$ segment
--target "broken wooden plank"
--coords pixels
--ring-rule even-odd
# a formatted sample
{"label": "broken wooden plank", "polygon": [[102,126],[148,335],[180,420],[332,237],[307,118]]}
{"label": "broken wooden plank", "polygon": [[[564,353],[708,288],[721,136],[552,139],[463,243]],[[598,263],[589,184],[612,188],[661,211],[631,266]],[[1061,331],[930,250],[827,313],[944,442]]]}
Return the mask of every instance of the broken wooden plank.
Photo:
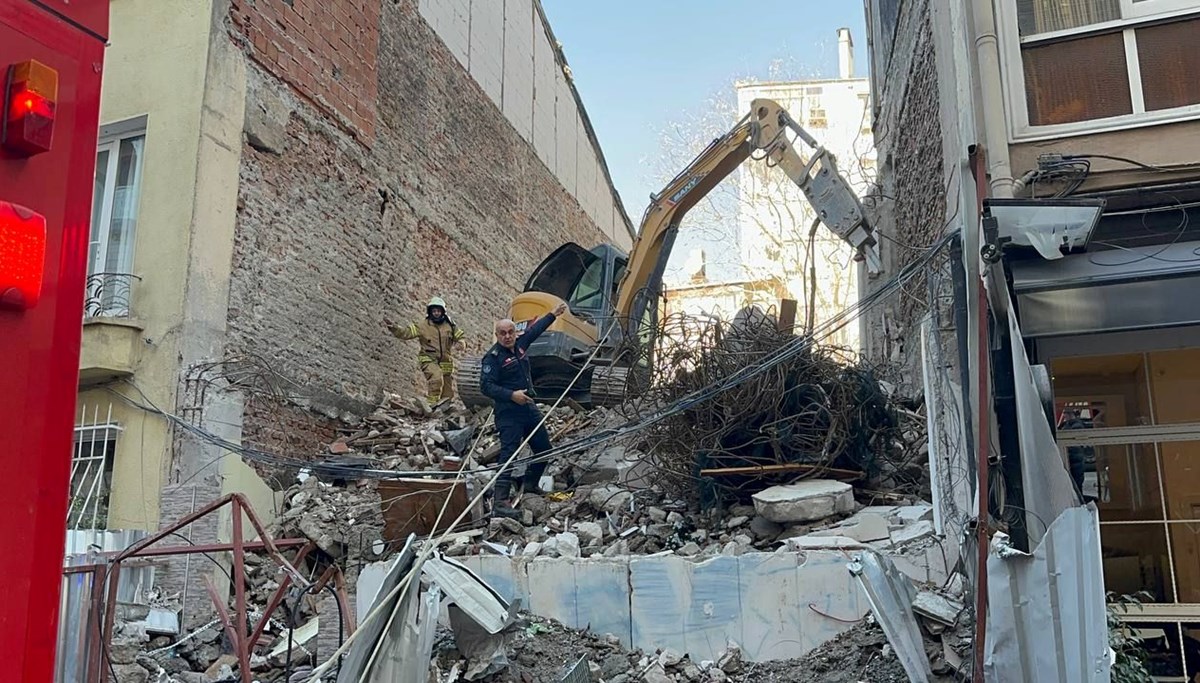
{"label": "broken wooden plank", "polygon": [[863,472],[799,463],[783,463],[785,464],[764,465],[737,467],[701,469],[700,476],[719,476],[762,475],[789,472],[800,472],[819,471],[834,478],[850,480],[858,479],[864,476]]}

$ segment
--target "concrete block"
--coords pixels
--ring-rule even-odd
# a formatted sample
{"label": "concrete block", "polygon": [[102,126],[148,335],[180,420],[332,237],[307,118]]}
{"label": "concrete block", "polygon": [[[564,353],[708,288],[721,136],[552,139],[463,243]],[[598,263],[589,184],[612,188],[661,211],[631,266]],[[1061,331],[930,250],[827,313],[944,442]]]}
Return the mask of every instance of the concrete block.
{"label": "concrete block", "polygon": [[933,509],[931,505],[925,504],[918,504],[920,505],[903,506],[897,509],[896,516],[903,524],[912,524],[922,521],[933,521]]}
{"label": "concrete block", "polygon": [[[805,553],[797,572],[802,594],[796,608],[799,614],[800,626],[798,636],[801,652],[806,653],[852,627],[852,622],[866,615],[870,608],[865,596],[847,568],[848,559],[844,552],[818,552]],[[747,649],[747,656],[753,654]]]}
{"label": "concrete block", "polygon": [[808,480],[789,485],[771,487],[754,495],[753,500],[757,513],[768,520],[779,523],[798,522],[822,519],[836,514],[852,511],[854,503],[852,488],[849,484],[830,480]]}
{"label": "concrete block", "polygon": [[751,658],[758,661],[798,657],[804,654],[801,646],[802,624],[800,611],[803,597],[813,587],[800,584],[798,571],[800,563],[796,554],[752,553],[739,557],[739,578],[738,591],[742,601],[742,635],[738,642],[749,649]]}
{"label": "concrete block", "polygon": [[556,141],[555,174],[565,189],[574,196],[576,190],[577,166],[576,150],[579,119],[573,97],[562,73],[556,70],[554,77],[556,90]]}
{"label": "concrete block", "polygon": [[533,143],[539,157],[552,173],[555,169],[556,122],[557,108],[557,86],[555,78],[557,63],[549,41],[539,23],[534,30],[533,46],[534,76],[533,98],[534,100]]}
{"label": "concrete block", "polygon": [[496,106],[500,108],[502,101],[503,77],[502,67],[504,44],[504,2],[470,2],[470,25],[469,68],[472,76]]}
{"label": "concrete block", "polygon": [[505,116],[525,141],[531,142],[533,138],[534,59],[534,16],[532,0],[504,0],[503,110]]}
{"label": "concrete block", "polygon": [[818,550],[853,549],[860,549],[868,547],[856,539],[836,535],[826,536],[810,535],[786,539],[786,543],[789,550],[797,551]]}

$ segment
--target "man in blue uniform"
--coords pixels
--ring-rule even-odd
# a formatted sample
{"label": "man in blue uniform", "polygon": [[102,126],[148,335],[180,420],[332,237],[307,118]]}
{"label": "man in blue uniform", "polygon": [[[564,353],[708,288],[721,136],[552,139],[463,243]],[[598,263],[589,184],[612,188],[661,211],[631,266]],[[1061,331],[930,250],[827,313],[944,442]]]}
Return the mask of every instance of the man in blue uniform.
{"label": "man in blue uniform", "polygon": [[[501,443],[498,462],[503,466],[511,459],[524,439],[529,436],[529,445],[535,455],[550,449],[551,443],[545,427],[540,425],[542,414],[534,403],[530,367],[526,353],[529,345],[551,326],[556,318],[567,311],[566,303],[560,303],[553,312],[536,320],[518,338],[513,320],[500,320],[494,325],[497,343],[487,351],[481,362],[481,392],[493,400],[495,405],[494,416]],[[510,505],[511,483],[510,467],[506,467],[498,474],[494,490],[494,513],[502,515],[515,514]],[[535,488],[546,466],[545,462],[529,463],[523,481],[526,488]]]}

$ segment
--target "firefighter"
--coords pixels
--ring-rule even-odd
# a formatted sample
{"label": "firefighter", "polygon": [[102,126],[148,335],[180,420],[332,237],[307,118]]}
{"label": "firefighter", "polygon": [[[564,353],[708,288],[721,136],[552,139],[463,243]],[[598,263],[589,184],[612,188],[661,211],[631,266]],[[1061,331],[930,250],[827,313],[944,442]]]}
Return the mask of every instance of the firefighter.
{"label": "firefighter", "polygon": [[[535,321],[518,338],[514,321],[505,319],[495,323],[496,344],[487,351],[481,362],[480,388],[482,393],[492,399],[495,405],[494,416],[501,443],[498,461],[503,468],[497,477],[493,492],[494,500],[493,511],[499,516],[517,516],[511,505],[511,468],[505,466],[527,436],[534,456],[551,448],[549,436],[542,422],[542,414],[534,403],[529,361],[525,351],[556,319],[567,311],[566,303],[560,303],[553,312]],[[545,462],[528,463],[523,480],[524,488],[529,489],[535,488],[546,466]]]}
{"label": "firefighter", "polygon": [[465,350],[464,332],[447,316],[445,300],[434,296],[427,305],[425,319],[402,327],[385,318],[384,325],[396,337],[402,340],[418,339],[420,347],[418,359],[427,383],[427,398],[431,406],[453,398],[455,394],[452,349]]}

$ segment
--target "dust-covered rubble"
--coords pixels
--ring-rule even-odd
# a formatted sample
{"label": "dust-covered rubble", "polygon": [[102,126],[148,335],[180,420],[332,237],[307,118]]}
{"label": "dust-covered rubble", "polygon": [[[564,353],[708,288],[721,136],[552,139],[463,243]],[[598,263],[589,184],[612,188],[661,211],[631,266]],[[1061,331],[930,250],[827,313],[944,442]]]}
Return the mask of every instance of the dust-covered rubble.
{"label": "dust-covered rubble", "polygon": [[[568,628],[554,621],[527,615],[525,629],[508,645],[507,658],[510,663],[506,669],[479,680],[483,683],[548,683],[560,680],[582,660],[588,671],[587,680],[606,683],[857,683],[864,680],[873,683],[906,683],[909,679],[881,629],[871,617],[798,659],[758,662],[746,661],[737,643],[727,643],[725,651],[714,661],[693,661],[689,654],[665,649],[649,653],[627,649],[612,634],[600,635]],[[446,683],[455,679],[464,666],[448,629],[440,633],[431,668],[431,681]],[[955,680],[952,670],[939,660],[942,644],[936,636],[926,633],[926,649],[934,668],[933,683],[947,683]]]}

